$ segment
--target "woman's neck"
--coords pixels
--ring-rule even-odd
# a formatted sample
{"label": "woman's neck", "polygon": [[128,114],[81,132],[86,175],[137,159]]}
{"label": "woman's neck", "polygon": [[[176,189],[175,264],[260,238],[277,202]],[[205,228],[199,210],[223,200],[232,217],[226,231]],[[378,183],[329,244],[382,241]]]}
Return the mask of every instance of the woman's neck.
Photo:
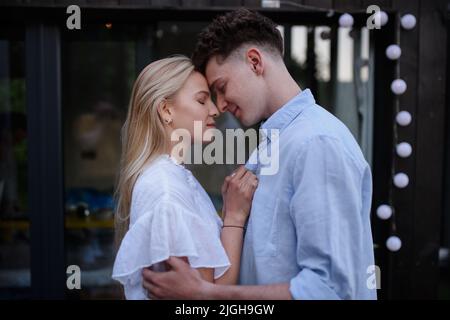
{"label": "woman's neck", "polygon": [[182,140],[181,141],[177,140],[178,141],[170,141],[167,145],[165,149],[164,153],[168,155],[172,158],[178,163],[182,164],[187,162],[187,158],[190,152],[191,146],[191,145],[190,141],[186,142]]}

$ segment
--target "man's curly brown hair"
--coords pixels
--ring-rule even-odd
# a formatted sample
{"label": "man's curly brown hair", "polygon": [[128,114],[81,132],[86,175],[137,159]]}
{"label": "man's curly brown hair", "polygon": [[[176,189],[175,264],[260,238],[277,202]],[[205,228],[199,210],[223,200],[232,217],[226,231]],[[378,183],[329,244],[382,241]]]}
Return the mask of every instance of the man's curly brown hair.
{"label": "man's curly brown hair", "polygon": [[212,56],[217,56],[224,60],[229,57],[231,53],[245,43],[250,43],[264,46],[282,56],[283,54],[283,39],[275,23],[268,18],[256,12],[243,8],[241,8],[217,17],[199,34],[195,50],[192,56],[192,60],[197,70],[203,73],[209,60]]}

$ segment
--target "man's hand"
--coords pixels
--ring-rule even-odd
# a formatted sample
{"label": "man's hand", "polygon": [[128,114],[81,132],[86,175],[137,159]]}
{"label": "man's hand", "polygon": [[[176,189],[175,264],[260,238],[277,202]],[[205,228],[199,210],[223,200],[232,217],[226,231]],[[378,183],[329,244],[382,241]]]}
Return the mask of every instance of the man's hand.
{"label": "man's hand", "polygon": [[212,284],[202,279],[199,271],[190,267],[188,263],[177,257],[170,257],[165,263],[171,267],[170,271],[164,272],[155,272],[148,269],[147,268],[143,270],[143,287],[147,290],[149,298],[154,299],[208,299],[208,289]]}

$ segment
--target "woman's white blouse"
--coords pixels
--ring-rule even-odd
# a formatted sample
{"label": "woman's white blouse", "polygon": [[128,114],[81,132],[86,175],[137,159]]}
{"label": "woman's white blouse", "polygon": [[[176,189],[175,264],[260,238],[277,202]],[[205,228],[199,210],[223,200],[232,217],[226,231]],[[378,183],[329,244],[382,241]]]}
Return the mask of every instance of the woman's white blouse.
{"label": "woman's white blouse", "polygon": [[148,299],[146,292],[142,285],[142,269],[151,266],[153,270],[164,271],[163,261],[172,256],[178,256],[187,257],[192,268],[214,268],[214,278],[220,278],[231,265],[220,240],[220,234],[222,223],[208,195],[188,169],[178,163],[168,155],[162,155],[149,165],[135,183],[132,195],[129,229],[121,243],[114,265],[112,277],[124,286],[125,295],[127,299]]}

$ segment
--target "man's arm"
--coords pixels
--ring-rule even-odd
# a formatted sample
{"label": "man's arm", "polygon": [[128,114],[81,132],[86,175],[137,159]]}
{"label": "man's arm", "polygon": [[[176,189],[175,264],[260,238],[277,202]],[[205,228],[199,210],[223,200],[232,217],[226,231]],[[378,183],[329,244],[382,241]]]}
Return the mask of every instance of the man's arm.
{"label": "man's arm", "polygon": [[363,200],[361,192],[363,183],[362,177],[362,163],[358,162],[349,155],[340,141],[332,137],[324,136],[317,136],[306,142],[299,151],[292,177],[295,188],[294,193],[291,199],[289,211],[295,226],[297,237],[297,247],[296,254],[299,272],[290,282],[290,292],[294,299],[306,300],[315,299],[351,299],[367,297],[366,276],[366,270],[369,265],[374,263],[368,257],[373,254],[372,239],[366,235],[370,234],[369,211],[363,208]]}
{"label": "man's arm", "polygon": [[205,299],[222,300],[291,300],[292,298],[289,289],[289,283],[282,283],[284,284],[260,285],[249,286],[227,285],[210,285],[205,290]]}
{"label": "man's arm", "polygon": [[148,269],[143,270],[143,286],[148,292],[151,299],[196,299],[205,300],[209,299],[226,300],[265,300],[292,299],[289,290],[289,284],[280,284],[253,286],[223,285],[211,283],[203,279],[201,274],[198,270],[191,268],[189,264],[181,259],[176,257],[170,257],[166,262],[170,267],[170,272],[154,272]]}

